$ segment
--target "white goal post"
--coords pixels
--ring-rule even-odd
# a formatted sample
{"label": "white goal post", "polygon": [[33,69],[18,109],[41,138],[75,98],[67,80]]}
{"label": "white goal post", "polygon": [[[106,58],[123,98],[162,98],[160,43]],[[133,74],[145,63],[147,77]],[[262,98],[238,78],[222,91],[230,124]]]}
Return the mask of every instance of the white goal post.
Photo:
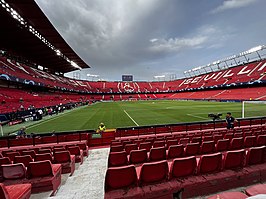
{"label": "white goal post", "polygon": [[266,101],[254,101],[250,100],[252,101],[242,101],[242,118],[246,117],[245,116],[246,104],[265,104],[266,106]]}

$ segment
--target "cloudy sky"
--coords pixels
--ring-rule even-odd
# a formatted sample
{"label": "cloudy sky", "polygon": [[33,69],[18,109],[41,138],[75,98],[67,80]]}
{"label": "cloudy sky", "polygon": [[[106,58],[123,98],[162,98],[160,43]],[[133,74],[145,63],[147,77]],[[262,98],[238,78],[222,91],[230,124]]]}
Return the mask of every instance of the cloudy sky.
{"label": "cloudy sky", "polygon": [[80,72],[82,78],[86,78],[86,74],[96,74],[106,80],[121,80],[121,74],[133,74],[135,80],[153,80],[153,76],[175,74],[179,77],[183,77],[183,71],[202,65],[205,65],[214,61],[249,49],[257,45],[266,44],[266,25],[265,14],[266,0],[260,0],[147,0],[49,0],[37,0],[38,4],[58,31],[68,43],[91,68]]}

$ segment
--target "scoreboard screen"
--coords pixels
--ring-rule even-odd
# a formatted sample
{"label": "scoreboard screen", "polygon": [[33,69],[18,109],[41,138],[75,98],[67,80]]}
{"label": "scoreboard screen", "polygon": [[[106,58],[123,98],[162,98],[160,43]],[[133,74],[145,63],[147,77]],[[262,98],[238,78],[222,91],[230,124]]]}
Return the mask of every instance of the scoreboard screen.
{"label": "scoreboard screen", "polygon": [[122,81],[133,81],[133,75],[122,75]]}

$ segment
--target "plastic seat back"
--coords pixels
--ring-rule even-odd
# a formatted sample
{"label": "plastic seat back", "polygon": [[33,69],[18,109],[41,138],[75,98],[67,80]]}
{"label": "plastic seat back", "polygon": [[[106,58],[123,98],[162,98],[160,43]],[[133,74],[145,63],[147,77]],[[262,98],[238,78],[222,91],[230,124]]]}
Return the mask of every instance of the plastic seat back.
{"label": "plastic seat back", "polygon": [[213,139],[214,141],[213,136],[204,136],[203,139],[204,142],[211,141],[213,141]]}
{"label": "plastic seat back", "polygon": [[51,154],[49,153],[46,153],[42,154],[36,154],[34,161],[38,161],[51,160],[49,161],[53,162],[53,159]]}
{"label": "plastic seat back", "polygon": [[166,152],[165,147],[158,147],[154,148],[151,148],[149,156],[149,160],[152,161],[156,161],[165,160],[166,158]]}
{"label": "plastic seat back", "polygon": [[110,147],[110,152],[119,152],[124,150],[124,149],[123,145],[115,145]]}
{"label": "plastic seat back", "polygon": [[11,160],[7,157],[2,157],[4,158],[0,158],[0,166],[4,164],[12,164]]}
{"label": "plastic seat back", "polygon": [[217,141],[223,139],[223,135],[215,135],[214,134],[213,139],[215,143],[219,142]]}
{"label": "plastic seat back", "polygon": [[162,161],[150,163],[144,163],[141,168],[139,180],[140,186],[150,184],[162,182],[162,181],[167,180],[169,171],[168,170],[168,164],[166,160],[164,160]]}
{"label": "plastic seat back", "polygon": [[218,140],[216,146],[216,151],[218,152],[227,151],[229,147],[230,141],[229,139],[221,139],[223,140]]}
{"label": "plastic seat back", "polygon": [[201,144],[202,140],[202,138],[200,137],[193,137],[191,141],[191,143],[197,143]]}
{"label": "plastic seat back", "polygon": [[185,151],[185,155],[188,156],[195,155],[199,153],[200,144],[198,143],[188,143],[186,146]]}
{"label": "plastic seat back", "polygon": [[26,151],[22,151],[22,153],[20,154],[25,155],[30,155],[32,159],[33,158],[34,159],[36,155],[36,152],[33,150],[30,150]]}
{"label": "plastic seat back", "polygon": [[230,143],[230,150],[235,150],[243,148],[243,142],[244,144],[243,139],[243,137],[239,137],[237,138],[233,138]]}
{"label": "plastic seat back", "polygon": [[81,149],[77,146],[72,146],[74,147],[68,147],[68,150],[72,156],[73,155],[77,156],[81,155],[80,150]]}
{"label": "plastic seat back", "polygon": [[256,144],[256,136],[246,136],[244,140],[244,147],[247,148],[254,147]]}
{"label": "plastic seat back", "polygon": [[33,162],[33,160],[31,156],[29,155],[24,155],[22,156],[15,156],[14,161],[14,163],[23,163],[25,167],[28,167],[29,163],[32,162]]}
{"label": "plastic seat back", "polygon": [[150,151],[151,147],[152,147],[152,143],[150,142],[143,142],[145,143],[140,143],[139,149],[146,149],[146,151]]}
{"label": "plastic seat back", "polygon": [[2,183],[0,183],[0,198],[3,199],[9,199],[10,198],[4,184]]}
{"label": "plastic seat back", "polygon": [[62,163],[71,162],[70,152],[68,151],[62,151],[60,152],[55,152],[54,155],[54,162],[57,163]]}
{"label": "plastic seat back", "polygon": [[46,161],[30,162],[28,167],[27,170],[27,178],[31,179],[32,178],[44,177],[48,176],[52,176],[53,174],[51,162],[48,160],[44,160]]}
{"label": "plastic seat back", "polygon": [[262,146],[258,147],[253,147],[248,149],[247,154],[247,165],[251,165],[260,164],[264,162],[264,158],[266,146]]}
{"label": "plastic seat back", "polygon": [[257,140],[257,146],[261,146],[266,145],[266,135],[258,135]]}
{"label": "plastic seat back", "polygon": [[190,142],[189,138],[182,138],[179,140],[179,144],[186,145]]}
{"label": "plastic seat back", "polygon": [[38,154],[50,153],[51,155],[52,150],[47,148],[48,149],[39,149]]}
{"label": "plastic seat back", "polygon": [[137,184],[137,175],[136,170],[134,165],[127,165],[129,166],[117,167],[112,167],[107,169],[105,180],[105,191],[107,191],[115,189],[127,188],[129,187],[136,186]]}
{"label": "plastic seat back", "polygon": [[26,170],[25,166],[21,163],[17,163],[17,164],[4,165],[0,166],[2,167],[2,174],[4,179],[12,180],[25,178],[26,174]]}
{"label": "plastic seat back", "polygon": [[129,161],[130,164],[137,164],[146,162],[148,157],[147,158],[147,153],[146,149],[141,149],[139,150],[133,150],[130,152]]}
{"label": "plastic seat back", "polygon": [[184,147],[181,143],[180,145],[174,145],[170,146],[168,150],[167,159],[172,159],[180,157],[182,157],[184,152]]}
{"label": "plastic seat back", "polygon": [[132,150],[138,150],[138,148],[137,144],[126,144],[124,148],[125,148],[126,154],[129,155]]}
{"label": "plastic seat back", "polygon": [[178,145],[178,140],[176,139],[171,140],[173,139],[169,140],[167,140],[167,148],[168,150],[170,146],[174,145]]}
{"label": "plastic seat back", "polygon": [[196,157],[194,156],[189,156],[191,157],[177,158],[172,161],[172,162],[170,170],[170,178],[176,178],[189,176],[195,174],[196,169],[197,165]]}
{"label": "plastic seat back", "polygon": [[9,157],[9,158],[13,163],[15,156],[20,156],[19,152],[10,152],[6,153],[5,157]]}
{"label": "plastic seat back", "polygon": [[198,164],[198,168],[197,172],[201,174],[209,173],[213,172],[217,172],[221,170],[222,162],[222,154],[220,153],[214,153],[216,154],[203,155],[201,156]]}
{"label": "plastic seat back", "polygon": [[165,141],[163,140],[161,141],[155,141],[153,144],[153,148],[161,147],[165,147]]}
{"label": "plastic seat back", "polygon": [[122,152],[111,152],[109,155],[108,162],[108,166],[111,167],[118,166],[122,166],[127,165],[127,155],[125,151],[120,151]]}
{"label": "plastic seat back", "polygon": [[224,137],[224,139],[229,139],[231,141],[233,138],[233,133],[226,133]]}
{"label": "plastic seat back", "polygon": [[201,146],[200,149],[200,153],[203,154],[213,153],[215,150],[215,145],[214,141],[208,141],[206,142],[204,141]]}
{"label": "plastic seat back", "polygon": [[243,149],[239,150],[225,152],[224,159],[224,169],[230,169],[239,168],[243,167],[245,162],[244,163],[245,159],[245,150]]}

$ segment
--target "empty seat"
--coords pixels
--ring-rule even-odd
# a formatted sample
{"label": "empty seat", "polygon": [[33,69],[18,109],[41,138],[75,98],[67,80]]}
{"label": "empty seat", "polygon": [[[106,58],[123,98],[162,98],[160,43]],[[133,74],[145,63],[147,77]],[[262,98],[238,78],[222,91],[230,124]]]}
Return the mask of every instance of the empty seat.
{"label": "empty seat", "polygon": [[228,139],[221,139],[223,140],[218,140],[216,146],[216,151],[219,152],[225,151],[229,148],[230,140]]}
{"label": "empty seat", "polygon": [[258,185],[254,185],[250,187],[246,188],[246,189],[245,191],[248,196],[255,196],[259,194],[266,194],[266,184],[256,184]]}
{"label": "empty seat", "polygon": [[137,144],[126,144],[124,148],[125,148],[126,154],[129,155],[132,150],[137,150],[138,148]]}
{"label": "empty seat", "polygon": [[162,161],[150,163],[144,163],[141,167],[139,179],[140,186],[145,185],[162,182],[166,180],[167,180],[169,171],[168,170],[168,164],[166,160],[164,160]]}
{"label": "empty seat", "polygon": [[150,142],[143,142],[145,143],[140,143],[139,149],[146,149],[146,151],[150,151],[151,147],[152,147],[152,143]]}
{"label": "empty seat", "polygon": [[71,155],[75,155],[75,163],[81,162],[79,163],[82,164],[83,162],[83,151],[81,150],[80,149],[78,146],[74,146],[72,147],[68,147],[68,151],[69,151]]}
{"label": "empty seat", "polygon": [[176,139],[172,140],[171,138],[171,140],[167,140],[167,148],[168,150],[170,146],[174,145],[178,145],[178,140]]}
{"label": "empty seat", "polygon": [[126,140],[122,141],[123,148],[124,147],[126,146],[124,145],[131,144],[132,144],[132,141]]}
{"label": "empty seat", "polygon": [[51,155],[52,151],[52,150],[47,148],[45,149],[39,149],[38,154],[50,153]]}
{"label": "empty seat", "polygon": [[0,183],[0,198],[3,199],[29,199],[31,194],[31,184],[27,183],[28,184],[20,184],[5,186],[4,184]]}
{"label": "empty seat", "polygon": [[236,133],[234,134],[234,138],[235,138],[243,137],[243,132],[239,132],[241,133]]}
{"label": "empty seat", "polygon": [[83,149],[83,155],[87,157],[89,154],[89,150],[87,145],[85,144],[87,143],[81,143],[83,142],[77,144],[77,146],[79,146],[82,151]]}
{"label": "empty seat", "polygon": [[255,146],[256,144],[256,136],[246,136],[244,139],[244,146],[245,148],[249,148]]}
{"label": "empty seat", "polygon": [[8,157],[13,163],[15,156],[20,156],[19,152],[9,152],[5,154],[5,157]]}
{"label": "empty seat", "polygon": [[15,164],[5,165],[2,165],[2,174],[4,179],[7,180],[24,179],[26,176],[26,169],[24,165],[25,164],[19,163]]}
{"label": "empty seat", "polygon": [[177,158],[173,160],[170,169],[170,178],[177,178],[184,177],[195,174],[196,169],[197,165],[196,157],[195,156],[191,156],[189,157]]}
{"label": "empty seat", "polygon": [[241,192],[222,192],[224,193],[220,193],[209,197],[206,199],[244,199],[248,198],[248,196]]}
{"label": "empty seat", "polygon": [[213,139],[214,141],[213,136],[204,136],[203,139],[204,142],[209,141],[213,141]]}
{"label": "empty seat", "polygon": [[185,156],[189,156],[198,154],[199,152],[200,144],[198,143],[188,143],[185,148]]}
{"label": "empty seat", "polygon": [[106,173],[105,182],[105,191],[108,191],[116,189],[127,188],[132,187],[137,185],[137,180],[138,182],[136,170],[134,166],[135,165],[128,165],[128,166],[108,168]]}
{"label": "empty seat", "polygon": [[45,161],[34,162],[30,162],[30,163],[27,169],[27,178],[31,181],[32,187],[32,192],[35,193],[53,190],[51,196],[55,195],[54,194],[57,190],[61,183],[61,170],[62,168],[60,164],[53,164],[53,166],[49,160],[45,160]]}
{"label": "empty seat", "polygon": [[138,150],[133,150],[130,152],[129,159],[129,163],[132,164],[137,164],[146,162],[148,157],[147,158],[147,153],[146,149],[142,149]]}
{"label": "empty seat", "polygon": [[214,141],[207,141],[205,142],[206,141],[202,142],[200,149],[200,153],[202,154],[213,153],[215,150],[215,145]]}
{"label": "empty seat", "polygon": [[4,164],[12,164],[11,160],[7,157],[2,157],[4,158],[0,158],[0,166]]}
{"label": "empty seat", "polygon": [[248,149],[247,152],[247,165],[249,165],[260,164],[264,162],[264,158],[266,146],[262,146],[258,147],[253,147]]}
{"label": "empty seat", "polygon": [[64,147],[54,147],[53,150],[53,152],[66,151],[66,148]]}
{"label": "empty seat", "polygon": [[108,161],[108,165],[109,167],[118,166],[122,166],[127,165],[127,155],[125,151],[121,151],[119,152],[111,152],[109,155]]}
{"label": "empty seat", "polygon": [[243,148],[243,142],[244,144],[243,139],[243,137],[239,137],[237,138],[233,138],[230,143],[230,150],[235,150]]}
{"label": "empty seat", "polygon": [[159,147],[165,147],[165,141],[154,141],[153,146],[154,148]]}
{"label": "empty seat", "polygon": [[244,166],[245,158],[245,150],[243,149],[239,150],[225,152],[224,159],[224,169],[232,169],[242,167]]}
{"label": "empty seat", "polygon": [[21,155],[25,156],[23,155],[30,155],[32,159],[33,158],[34,159],[36,155],[36,152],[33,150],[26,150],[28,151],[23,151],[22,150]]}
{"label": "empty seat", "polygon": [[224,139],[229,139],[231,141],[233,138],[233,133],[227,133],[224,135]]}
{"label": "empty seat", "polygon": [[42,154],[36,154],[34,161],[38,161],[49,160],[52,162],[53,162],[53,158],[51,154],[49,153],[46,153]]}
{"label": "empty seat", "polygon": [[200,157],[198,165],[198,169],[197,172],[201,174],[209,173],[213,172],[217,172],[221,170],[222,162],[222,154],[220,153],[214,153],[216,154],[203,155]]}
{"label": "empty seat", "polygon": [[258,135],[257,140],[257,146],[261,146],[266,145],[266,135]]}
{"label": "empty seat", "polygon": [[213,139],[215,143],[219,142],[217,141],[223,139],[223,135],[215,135],[214,134]]}
{"label": "empty seat", "polygon": [[116,146],[111,146],[110,148],[110,152],[117,152],[125,150],[124,149],[123,145],[114,145]]}
{"label": "empty seat", "polygon": [[179,140],[179,144],[186,145],[190,142],[189,138],[182,138]]}
{"label": "empty seat", "polygon": [[165,160],[166,158],[166,151],[165,147],[159,147],[155,148],[152,148],[150,151],[149,157],[149,161],[154,161]]}
{"label": "empty seat", "polygon": [[200,137],[193,137],[191,141],[191,143],[197,143],[201,144],[202,140],[202,138]]}
{"label": "empty seat", "polygon": [[70,155],[70,152],[68,151],[61,151],[59,152],[55,152],[54,155],[54,163],[59,164],[61,164],[62,168],[62,172],[63,174],[66,173],[70,173],[71,176],[74,173],[75,169],[75,155]]}
{"label": "empty seat", "polygon": [[180,157],[182,157],[184,152],[184,147],[181,143],[180,145],[174,145],[170,146],[167,152],[167,159],[172,159]]}
{"label": "empty seat", "polygon": [[22,156],[15,156],[14,161],[14,163],[23,163],[25,167],[28,167],[29,163],[32,162],[33,162],[33,160],[31,156],[29,155],[24,155]]}

